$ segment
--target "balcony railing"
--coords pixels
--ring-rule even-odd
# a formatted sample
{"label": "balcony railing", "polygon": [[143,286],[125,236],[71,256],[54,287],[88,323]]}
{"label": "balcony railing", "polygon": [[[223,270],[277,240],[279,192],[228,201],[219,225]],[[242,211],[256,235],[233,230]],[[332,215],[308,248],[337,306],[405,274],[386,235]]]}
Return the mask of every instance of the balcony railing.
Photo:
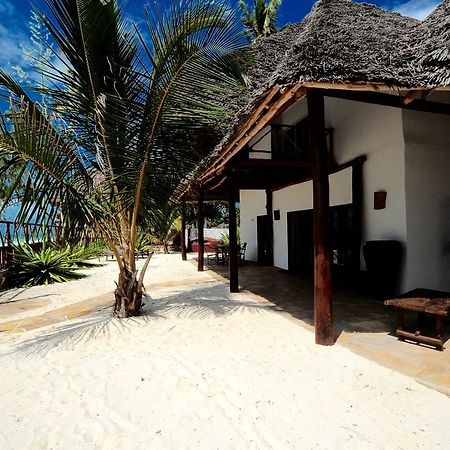
{"label": "balcony railing", "polygon": [[[294,125],[272,124],[251,146],[248,151],[250,158],[269,158],[273,160],[302,161],[311,161],[313,157],[310,146],[310,142],[309,119],[306,117]],[[332,156],[332,128],[326,128],[327,140],[327,144],[330,157]],[[270,149],[257,149],[258,145],[269,136],[270,138]]]}

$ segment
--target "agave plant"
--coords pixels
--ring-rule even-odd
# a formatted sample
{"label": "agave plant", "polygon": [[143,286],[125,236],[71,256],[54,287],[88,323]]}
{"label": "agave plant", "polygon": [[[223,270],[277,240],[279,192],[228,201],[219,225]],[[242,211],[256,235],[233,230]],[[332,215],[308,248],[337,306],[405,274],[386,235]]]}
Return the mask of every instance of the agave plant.
{"label": "agave plant", "polygon": [[79,267],[71,257],[70,249],[67,247],[60,249],[50,246],[44,244],[42,248],[38,250],[33,248],[28,244],[24,243],[19,246],[15,246],[12,255],[12,265],[10,269],[10,278],[14,278],[14,283],[20,286],[26,287],[45,284],[59,283],[84,277],[76,271]]}
{"label": "agave plant", "polygon": [[56,249],[61,248],[59,249],[65,250],[68,256],[68,260],[78,268],[86,268],[98,266],[99,265],[89,261],[99,255],[101,251],[96,243],[84,245],[84,244],[71,245],[67,245],[62,247],[55,247]]}
{"label": "agave plant", "polygon": [[139,253],[149,252],[152,247],[152,239],[153,237],[150,232],[140,227],[138,229],[136,241],[136,251]]}
{"label": "agave plant", "polygon": [[[220,238],[220,239],[223,244],[228,246],[230,241],[229,234],[228,230],[227,232],[225,232],[221,233]],[[241,241],[240,233],[240,229],[238,227],[237,232],[237,241],[239,245]]]}
{"label": "agave plant", "polygon": [[18,220],[59,222],[68,238],[74,240],[88,229],[107,242],[117,261],[119,273],[115,297],[114,314],[120,318],[135,315],[142,307],[143,281],[151,256],[146,260],[139,274],[136,265],[137,227],[143,205],[164,205],[181,176],[200,158],[200,146],[208,141],[226,112],[216,99],[243,83],[240,63],[244,46],[239,21],[226,0],[164,0],[147,8],[145,34],[128,24],[115,0],[45,0],[46,11],[38,14],[51,38],[53,57],[38,66],[49,82],[44,89],[48,101],[44,110],[13,78],[0,71],[0,93],[11,103],[8,112],[0,117],[0,157],[8,156],[7,163],[0,170],[0,174],[14,166],[20,169],[9,187],[6,202],[14,196],[21,204]]}

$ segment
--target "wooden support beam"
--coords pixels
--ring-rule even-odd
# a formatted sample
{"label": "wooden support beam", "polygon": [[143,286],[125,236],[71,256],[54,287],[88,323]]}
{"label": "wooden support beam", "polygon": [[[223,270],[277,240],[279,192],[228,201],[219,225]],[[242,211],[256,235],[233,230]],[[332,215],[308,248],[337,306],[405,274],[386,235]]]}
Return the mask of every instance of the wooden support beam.
{"label": "wooden support beam", "polygon": [[7,222],[9,223],[6,223],[6,234],[5,232],[6,252],[5,261],[6,267],[8,267],[11,259],[11,254],[13,251],[12,247],[11,228],[11,223]]}
{"label": "wooden support beam", "polygon": [[238,279],[238,263],[239,259],[238,256],[237,227],[236,207],[235,190],[233,183],[230,183],[229,192],[228,204],[229,212],[229,266],[230,288],[230,293],[235,293],[239,292]]}
{"label": "wooden support beam", "polygon": [[267,224],[267,237],[266,235],[268,252],[267,255],[267,264],[272,266],[274,264],[273,253],[273,195],[271,190],[266,190],[266,202]]}
{"label": "wooden support beam", "polygon": [[352,167],[352,203],[353,207],[352,230],[351,257],[351,268],[353,285],[357,282],[360,272],[360,259],[362,236],[362,222],[363,200],[363,168],[362,164],[357,164]]}
{"label": "wooden support beam", "polygon": [[450,104],[424,100],[418,98],[416,99],[404,98],[398,95],[387,94],[385,93],[344,90],[332,89],[324,89],[319,91],[325,96],[348,100],[380,105],[417,111],[450,115]]}
{"label": "wooden support beam", "polygon": [[203,197],[203,193],[201,189],[198,194],[198,198],[197,205],[198,209],[197,211],[197,215],[198,241],[198,271],[204,271],[204,216]]}
{"label": "wooden support beam", "polygon": [[243,169],[247,170],[258,169],[290,169],[313,168],[313,161],[295,161],[283,160],[261,159],[251,158],[246,160],[242,160],[236,163],[233,167],[234,170],[238,170]]}
{"label": "wooden support beam", "polygon": [[315,161],[313,172],[313,216],[314,238],[314,311],[315,343],[323,345],[334,345],[333,326],[332,285],[331,260],[331,254],[329,244],[329,181],[328,158],[326,140],[324,105],[323,94],[315,90],[309,90],[307,94],[308,111],[310,119],[310,142]]}
{"label": "wooden support beam", "polygon": [[266,126],[272,122],[275,118],[298,100],[304,96],[301,84],[297,84],[284,90],[279,97],[275,95],[276,101],[270,97],[271,101],[265,102],[264,108],[259,112],[258,117],[252,115],[244,127],[245,132],[241,130],[233,141],[225,147],[226,149],[222,154],[209,168],[209,169],[198,178],[202,183],[207,181],[209,177],[211,177],[243,148]]}
{"label": "wooden support beam", "polygon": [[180,245],[181,251],[182,260],[185,261],[187,260],[186,238],[186,203],[187,202],[183,201],[181,207],[181,241]]}

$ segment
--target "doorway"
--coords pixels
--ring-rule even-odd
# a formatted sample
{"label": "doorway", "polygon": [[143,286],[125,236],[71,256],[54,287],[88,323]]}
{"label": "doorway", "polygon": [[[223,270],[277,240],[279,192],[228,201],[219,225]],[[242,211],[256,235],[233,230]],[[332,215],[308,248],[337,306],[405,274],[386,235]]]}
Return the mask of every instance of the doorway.
{"label": "doorway", "polygon": [[[305,210],[301,211],[287,212],[288,232],[288,268],[290,272],[297,273],[308,277],[312,279],[314,268],[314,248],[313,225],[313,210]],[[348,204],[331,207],[329,219],[330,241],[333,274],[335,279],[344,281],[350,278],[352,267],[352,254],[354,218],[353,215],[353,205]]]}
{"label": "doorway", "polygon": [[269,219],[267,215],[257,216],[257,243],[258,255],[257,260],[259,265],[273,265],[272,256],[272,243],[269,237],[270,228],[269,227]]}
{"label": "doorway", "polygon": [[288,268],[290,272],[297,273],[311,278],[313,274],[314,262],[313,230],[313,210],[305,210],[303,211],[295,211],[287,213],[288,232]]}

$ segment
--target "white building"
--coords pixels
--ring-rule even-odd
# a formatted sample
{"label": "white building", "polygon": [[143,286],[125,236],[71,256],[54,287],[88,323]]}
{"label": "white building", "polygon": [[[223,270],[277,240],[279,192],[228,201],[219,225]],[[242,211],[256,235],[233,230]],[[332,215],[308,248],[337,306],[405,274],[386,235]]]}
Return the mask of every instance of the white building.
{"label": "white building", "polygon": [[[369,5],[345,0],[319,0],[302,23],[292,25],[253,44],[254,63],[248,75],[248,88],[224,101],[234,107],[234,119],[223,139],[178,191],[179,198],[198,202],[200,214],[203,200],[228,200],[230,212],[230,288],[233,293],[239,288],[235,236],[235,202],[240,201],[241,241],[247,242],[247,259],[314,277],[316,343],[333,344],[332,278],[359,282],[364,279],[379,293],[407,291],[418,288],[450,291],[450,27],[450,0],[446,0],[423,22]],[[199,252],[199,270],[204,266]]]}
{"label": "white building", "polygon": [[[446,115],[408,110],[335,98],[325,97],[325,121],[327,127],[332,129],[331,139],[334,159],[339,166],[362,156],[367,158],[362,164],[362,246],[366,241],[381,240],[396,240],[402,244],[404,251],[401,273],[401,291],[410,290],[417,287],[424,287],[450,291],[450,116]],[[312,218],[313,198],[312,180],[273,190],[273,211],[280,212],[273,224],[273,265],[286,270],[295,269],[289,266],[289,253],[298,250],[288,238],[288,217],[292,212],[310,211]],[[241,239],[247,243],[247,259],[258,262],[258,217],[266,215],[266,192],[262,190],[240,190]],[[352,167],[347,167],[330,175],[330,206],[352,205]],[[249,143],[251,158],[261,157],[270,158],[273,137],[269,128],[265,128]],[[301,99],[278,117],[276,123],[286,125],[293,125],[308,117],[306,99]],[[386,203],[383,209],[374,209],[374,192],[386,192]],[[361,254],[361,268],[365,269],[364,259]]]}

